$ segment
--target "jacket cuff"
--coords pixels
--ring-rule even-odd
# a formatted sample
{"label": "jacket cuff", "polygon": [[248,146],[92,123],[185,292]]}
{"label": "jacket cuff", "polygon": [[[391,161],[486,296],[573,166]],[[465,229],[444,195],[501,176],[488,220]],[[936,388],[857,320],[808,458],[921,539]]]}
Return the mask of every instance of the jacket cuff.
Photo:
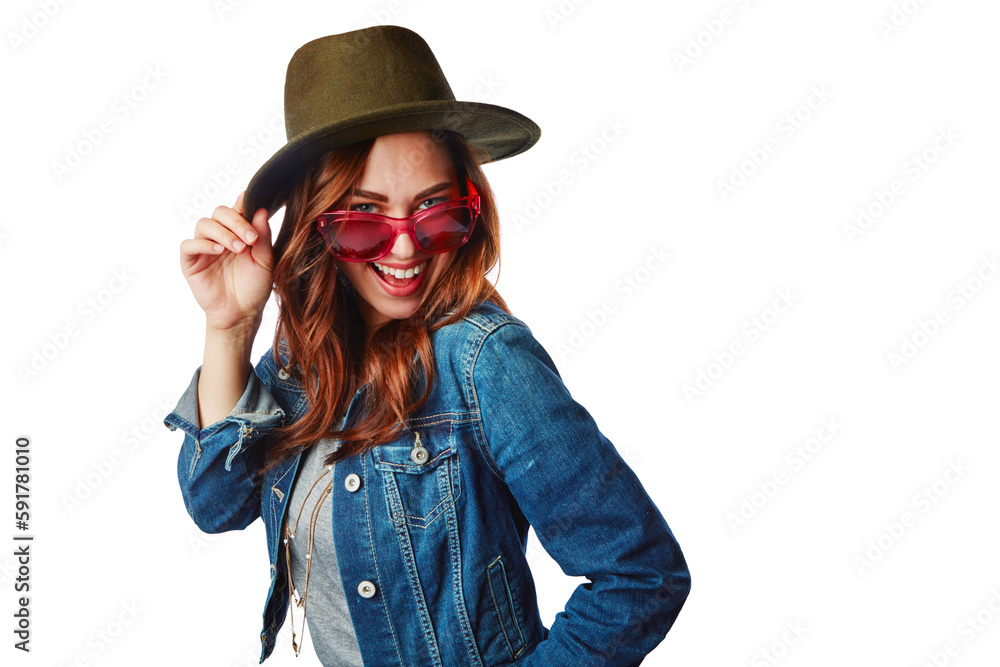
{"label": "jacket cuff", "polygon": [[251,367],[246,386],[236,405],[226,417],[202,429],[200,423],[198,396],[198,386],[202,365],[195,370],[189,385],[181,396],[173,410],[163,420],[164,425],[173,432],[178,428],[189,435],[198,443],[219,429],[227,422],[241,422],[246,425],[252,425],[259,422],[273,422],[273,415],[283,416],[284,412],[261,381],[253,367]]}

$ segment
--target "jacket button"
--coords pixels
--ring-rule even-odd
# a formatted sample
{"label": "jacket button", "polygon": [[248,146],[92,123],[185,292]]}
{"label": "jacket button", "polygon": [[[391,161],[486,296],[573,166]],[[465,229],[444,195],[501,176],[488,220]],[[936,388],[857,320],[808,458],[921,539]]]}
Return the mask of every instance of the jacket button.
{"label": "jacket button", "polygon": [[375,593],[375,585],[371,582],[366,580],[361,582],[358,586],[358,592],[362,597],[367,598],[371,598]]}
{"label": "jacket button", "polygon": [[419,465],[423,465],[428,459],[428,450],[420,444],[414,446],[410,453],[410,457],[413,462]]}
{"label": "jacket button", "polygon": [[356,474],[351,473],[345,479],[345,488],[350,492],[355,492],[359,489],[361,484],[360,477]]}
{"label": "jacket button", "polygon": [[420,434],[416,432],[414,446],[410,453],[411,460],[418,465],[422,465],[428,461],[428,451],[421,443]]}
{"label": "jacket button", "polygon": [[283,380],[287,380],[290,376],[288,372],[282,368],[283,369],[279,369],[278,373],[278,377]]}

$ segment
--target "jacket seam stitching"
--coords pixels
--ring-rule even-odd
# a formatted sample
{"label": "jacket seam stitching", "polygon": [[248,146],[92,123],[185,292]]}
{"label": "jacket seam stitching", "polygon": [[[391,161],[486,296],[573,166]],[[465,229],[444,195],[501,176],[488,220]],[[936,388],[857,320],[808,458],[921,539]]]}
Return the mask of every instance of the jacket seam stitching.
{"label": "jacket seam stitching", "polygon": [[474,357],[468,367],[466,381],[470,399],[477,419],[474,425],[477,447],[487,459],[487,468],[500,480],[505,482],[505,478],[499,466],[493,456],[483,426],[482,412],[476,392],[474,379],[475,367],[479,355],[489,336],[506,324],[517,324],[516,320],[509,320],[498,323],[496,327],[490,330],[478,340],[478,344],[470,353]]}
{"label": "jacket seam stitching", "polygon": [[493,570],[495,565],[500,561],[501,556],[498,555],[496,559],[487,566],[486,571],[487,582],[489,586],[495,610],[501,630],[502,631],[510,653],[515,658],[514,650],[504,622],[503,615],[494,588],[491,570]]}
{"label": "jacket seam stitching", "polygon": [[[389,611],[386,607],[378,563],[377,555],[375,545],[373,541],[373,532],[371,524],[371,510],[369,504],[368,485],[366,482],[363,486],[365,494],[365,513],[368,530],[368,538],[373,560],[375,565],[375,577],[379,587],[380,595],[380,603],[386,616],[387,621],[392,637],[398,660],[400,665],[405,665],[402,657],[399,644]],[[367,479],[367,461],[361,456],[362,472],[363,476]]]}
{"label": "jacket seam stitching", "polygon": [[483,667],[482,658],[477,647],[474,633],[471,628],[468,610],[464,597],[465,584],[462,569],[462,556],[457,513],[455,506],[451,506],[446,513],[449,540],[449,551],[451,555],[452,573],[452,591],[455,599],[456,611],[468,654],[474,667]]}
{"label": "jacket seam stitching", "polygon": [[[417,571],[413,546],[406,523],[396,523],[395,528],[406,578],[416,609],[421,631],[433,664],[437,667],[442,665],[440,651],[434,631],[431,615]],[[395,480],[391,479],[385,484],[387,493],[395,496],[391,502],[395,504],[396,499],[402,500]]]}

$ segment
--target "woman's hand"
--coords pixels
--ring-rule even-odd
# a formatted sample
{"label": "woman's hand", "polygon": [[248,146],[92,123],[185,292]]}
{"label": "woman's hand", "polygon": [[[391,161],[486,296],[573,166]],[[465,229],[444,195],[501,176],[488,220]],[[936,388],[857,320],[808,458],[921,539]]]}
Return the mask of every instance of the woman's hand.
{"label": "woman's hand", "polygon": [[272,288],[274,258],[266,209],[260,208],[253,215],[252,223],[245,220],[243,208],[245,190],[237,199],[233,208],[220,205],[214,210],[212,218],[202,218],[197,221],[194,238],[182,241],[180,248],[180,259],[182,271],[200,307],[206,312],[208,328],[226,332],[242,329],[255,333]]}

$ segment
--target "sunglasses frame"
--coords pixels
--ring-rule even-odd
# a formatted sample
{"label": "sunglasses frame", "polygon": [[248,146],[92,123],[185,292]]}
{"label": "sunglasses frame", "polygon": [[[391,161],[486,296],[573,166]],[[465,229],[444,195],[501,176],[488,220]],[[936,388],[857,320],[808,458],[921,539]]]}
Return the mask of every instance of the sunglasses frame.
{"label": "sunglasses frame", "polygon": [[[438,254],[452,250],[462,246],[470,239],[481,211],[480,195],[467,175],[465,179],[468,195],[444,202],[426,209],[420,210],[407,217],[399,218],[372,213],[360,213],[356,211],[333,210],[322,213],[317,217],[317,228],[324,240],[324,244],[329,252],[342,261],[367,263],[380,260],[391,252],[399,235],[408,234],[413,240],[416,247],[422,252],[430,254]],[[324,229],[343,221],[346,217],[353,221],[379,222],[391,225],[392,232],[385,251],[377,256],[369,258],[351,258],[343,257],[331,248],[327,241]],[[471,221],[467,232],[461,241],[454,246],[440,250],[430,250],[423,248],[415,234],[415,225],[422,220],[435,214],[455,208],[466,208],[470,210]]]}

